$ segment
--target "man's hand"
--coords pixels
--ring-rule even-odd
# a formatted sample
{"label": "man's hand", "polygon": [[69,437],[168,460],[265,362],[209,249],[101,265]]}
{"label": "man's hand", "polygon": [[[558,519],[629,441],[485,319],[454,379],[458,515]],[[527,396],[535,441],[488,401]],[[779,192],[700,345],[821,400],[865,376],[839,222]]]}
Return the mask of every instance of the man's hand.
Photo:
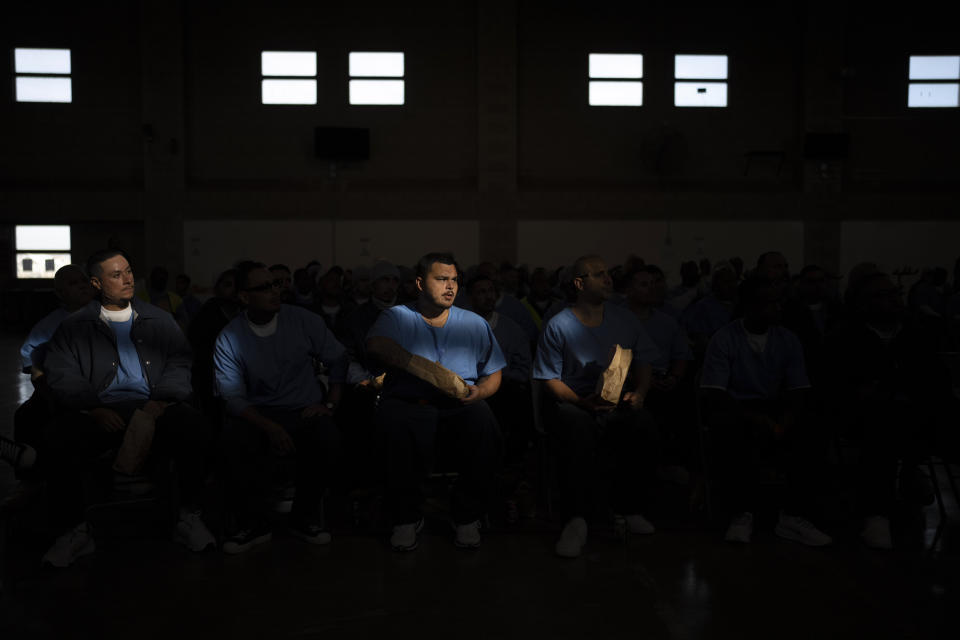
{"label": "man's hand", "polygon": [[123,430],[126,426],[123,420],[119,414],[111,409],[104,407],[98,407],[89,411],[89,415],[94,418],[99,427],[108,432],[118,432]]}
{"label": "man's hand", "polygon": [[616,406],[616,405],[602,399],[599,394],[595,393],[580,398],[577,405],[586,410],[592,412],[605,412],[613,410]]}
{"label": "man's hand", "polygon": [[652,387],[659,391],[666,392],[673,391],[677,386],[677,377],[671,374],[662,377],[656,375],[652,381]]}
{"label": "man's hand", "polygon": [[469,394],[465,397],[460,399],[460,402],[465,405],[474,403],[482,398],[482,393],[478,386],[472,385],[467,385]]}
{"label": "man's hand", "polygon": [[162,416],[165,410],[171,403],[151,400],[143,406],[141,410],[152,416],[155,420]]}
{"label": "man's hand", "polygon": [[622,401],[629,406],[632,410],[638,410],[643,408],[645,397],[638,392],[634,391],[625,393]]}
{"label": "man's hand", "polygon": [[300,418],[309,418],[322,415],[332,415],[332,409],[327,408],[325,404],[317,403],[308,406],[301,411]]}
{"label": "man's hand", "polygon": [[280,424],[274,422],[270,422],[263,426],[263,427],[270,441],[272,450],[279,456],[286,456],[295,453],[295,447],[292,438]]}

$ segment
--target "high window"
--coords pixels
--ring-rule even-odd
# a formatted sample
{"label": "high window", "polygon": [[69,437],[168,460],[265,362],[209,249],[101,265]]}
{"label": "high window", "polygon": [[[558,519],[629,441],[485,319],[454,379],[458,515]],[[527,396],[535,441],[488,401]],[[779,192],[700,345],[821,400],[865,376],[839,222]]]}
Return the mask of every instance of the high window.
{"label": "high window", "polygon": [[724,55],[675,55],[675,87],[674,104],[679,107],[727,107],[727,97],[728,57]]}
{"label": "high window", "polygon": [[261,84],[262,105],[317,105],[317,54],[313,51],[262,51],[261,56],[262,79]]}
{"label": "high window", "polygon": [[72,103],[71,49],[14,48],[15,95],[18,102]]}
{"label": "high window", "polygon": [[592,53],[588,56],[588,103],[592,106],[643,106],[643,56],[639,54],[624,54]]}
{"label": "high window", "polygon": [[405,101],[405,64],[403,52],[350,52],[348,61],[349,83],[349,104],[354,105],[403,105]]}
{"label": "high window", "polygon": [[71,263],[71,240],[70,227],[66,225],[17,225],[15,229],[16,271],[17,279],[52,279],[59,268]]}
{"label": "high window", "polygon": [[[909,63],[908,108],[947,108],[960,106],[960,56],[910,56]],[[913,82],[918,80],[923,82]]]}

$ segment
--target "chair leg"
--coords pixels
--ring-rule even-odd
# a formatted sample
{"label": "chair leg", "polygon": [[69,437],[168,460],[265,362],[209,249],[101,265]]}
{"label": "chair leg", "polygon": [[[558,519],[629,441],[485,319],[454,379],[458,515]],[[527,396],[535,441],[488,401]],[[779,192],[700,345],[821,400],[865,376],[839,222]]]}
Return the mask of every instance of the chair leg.
{"label": "chair leg", "polygon": [[947,515],[933,458],[932,456],[926,460],[937,505],[939,514],[938,525],[933,539],[928,550],[929,553],[933,553],[944,532],[947,522]]}

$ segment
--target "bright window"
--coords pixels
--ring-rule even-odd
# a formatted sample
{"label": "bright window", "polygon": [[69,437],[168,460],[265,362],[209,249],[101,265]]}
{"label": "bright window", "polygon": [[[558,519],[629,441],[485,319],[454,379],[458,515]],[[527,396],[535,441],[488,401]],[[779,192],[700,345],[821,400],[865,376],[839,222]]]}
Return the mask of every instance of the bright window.
{"label": "bright window", "polygon": [[[908,106],[912,108],[947,108],[960,106],[960,69],[960,56],[911,56],[909,62]],[[911,82],[918,79],[925,82]]]}
{"label": "bright window", "polygon": [[675,55],[675,84],[674,101],[676,107],[726,107],[728,103],[727,97],[728,57],[724,55]]}
{"label": "bright window", "polygon": [[643,84],[640,80],[643,76],[643,56],[639,54],[616,54],[592,53],[588,56],[588,104],[592,106],[643,106]]}
{"label": "bright window", "polygon": [[261,88],[262,104],[277,105],[317,105],[317,53],[312,51],[262,51],[261,56]]}
{"label": "bright window", "polygon": [[16,225],[15,230],[16,267],[17,279],[52,279],[58,269],[71,263],[71,246],[70,227],[66,225]]}
{"label": "bright window", "polygon": [[348,59],[349,87],[349,104],[354,105],[405,105],[405,61],[403,52],[350,52]]}
{"label": "bright window", "polygon": [[72,103],[71,54],[70,49],[52,49],[14,48],[15,93],[16,102]]}

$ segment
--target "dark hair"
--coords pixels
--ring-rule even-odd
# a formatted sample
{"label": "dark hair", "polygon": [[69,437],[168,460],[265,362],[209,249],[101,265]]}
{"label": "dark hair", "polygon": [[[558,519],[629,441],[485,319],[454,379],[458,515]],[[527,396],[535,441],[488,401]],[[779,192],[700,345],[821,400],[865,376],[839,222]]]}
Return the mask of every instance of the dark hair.
{"label": "dark hair", "polygon": [[755,275],[748,278],[741,282],[738,288],[738,303],[742,309],[761,300],[761,293],[769,289],[776,289],[775,285],[767,278]]}
{"label": "dark hair", "polygon": [[219,286],[228,278],[233,278],[235,287],[237,283],[237,276],[238,270],[235,268],[231,268],[221,273],[217,278],[214,284],[215,288]]}
{"label": "dark hair", "polygon": [[239,291],[243,291],[249,286],[249,276],[251,272],[260,269],[268,269],[264,263],[250,260],[246,260],[239,263],[236,267],[236,286]]}
{"label": "dark hair", "polygon": [[290,268],[287,265],[278,263],[270,266],[268,270],[272,272],[276,270],[283,270],[289,273],[291,272]]}
{"label": "dark hair", "polygon": [[456,268],[458,279],[460,275],[460,269],[452,253],[446,252],[433,252],[425,255],[418,261],[415,267],[415,277],[424,279],[434,263],[438,263],[446,265],[452,265]]}
{"label": "dark hair", "polygon": [[185,280],[188,284],[192,281],[189,275],[181,273],[176,276],[176,280]]}
{"label": "dark hair", "polygon": [[130,264],[130,259],[127,253],[121,249],[115,248],[109,248],[96,251],[88,258],[86,265],[86,273],[91,277],[101,277],[103,273],[101,265],[105,261],[116,256],[123,256]]}
{"label": "dark hair", "polygon": [[480,274],[475,276],[469,280],[466,286],[466,291],[471,294],[473,289],[479,283],[484,281],[488,281],[492,283],[495,293],[499,294],[499,291],[496,282],[491,278],[485,275]]}

